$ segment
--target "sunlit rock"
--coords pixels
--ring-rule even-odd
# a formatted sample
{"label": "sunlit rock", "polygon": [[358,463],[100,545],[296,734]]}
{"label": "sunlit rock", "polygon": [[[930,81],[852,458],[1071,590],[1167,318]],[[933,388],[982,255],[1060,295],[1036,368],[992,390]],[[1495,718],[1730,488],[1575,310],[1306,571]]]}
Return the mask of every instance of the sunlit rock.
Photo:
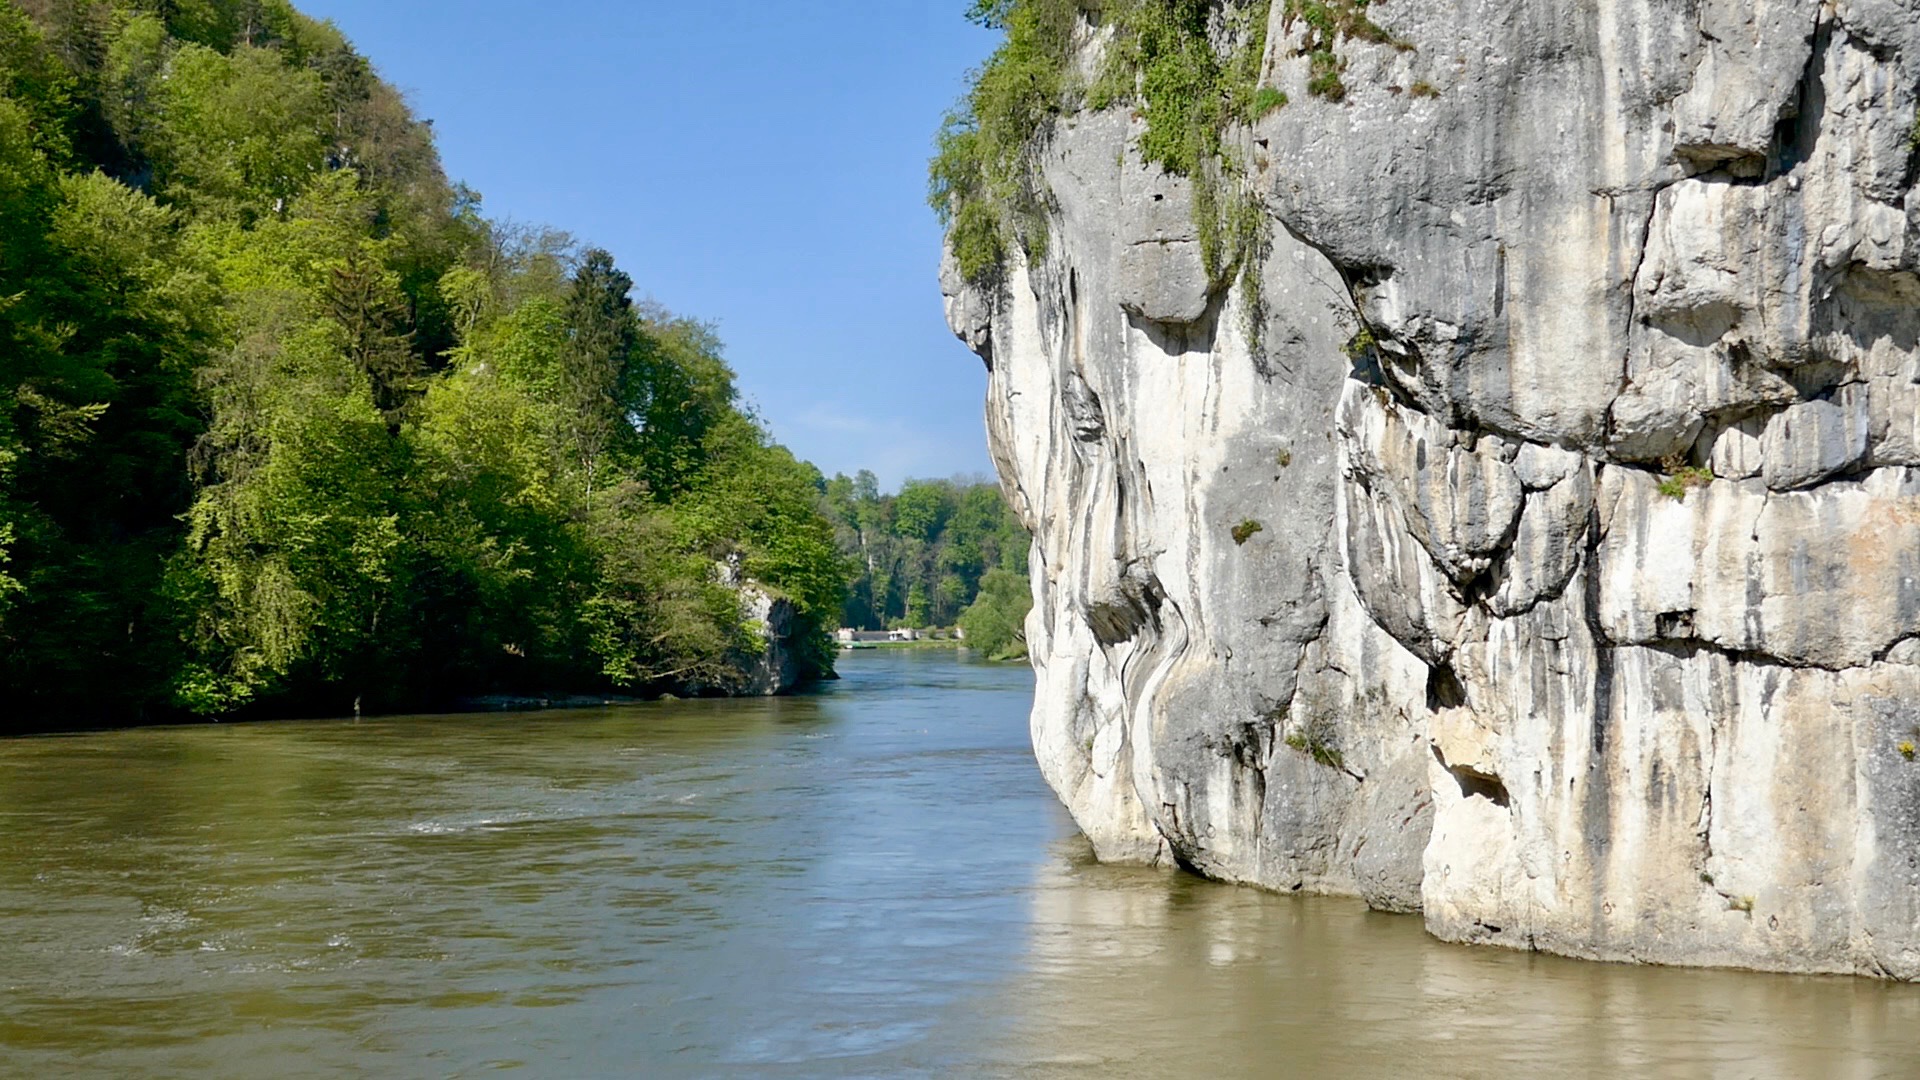
{"label": "sunlit rock", "polygon": [[1103,858],[1168,863],[1267,888],[1355,894],[1388,911],[1420,908],[1437,936],[1595,958],[1920,978],[1920,162],[1920,4],[1645,0],[1468,4],[1399,0],[1368,11],[1406,49],[1343,40],[1345,101],[1314,97],[1298,31],[1275,3],[1262,72],[1291,102],[1227,138],[1270,225],[1263,261],[1223,287],[1208,278],[1190,221],[1192,185],[1156,175],[1137,156],[1141,121],[1124,107],[1056,122],[1038,149],[1049,206],[1049,245],[990,294],[945,277],[953,329],[990,362],[986,426],[1004,485],[1034,531],[1034,743],[1044,773]]}

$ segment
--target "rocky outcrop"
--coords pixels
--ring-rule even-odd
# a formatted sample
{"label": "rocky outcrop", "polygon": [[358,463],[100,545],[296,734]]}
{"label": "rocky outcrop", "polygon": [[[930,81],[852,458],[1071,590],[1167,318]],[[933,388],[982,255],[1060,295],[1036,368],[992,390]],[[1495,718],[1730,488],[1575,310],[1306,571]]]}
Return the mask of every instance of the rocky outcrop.
{"label": "rocky outcrop", "polygon": [[792,645],[794,613],[792,602],[786,598],[774,596],[759,586],[750,583],[742,587],[742,600],[747,620],[764,643],[763,650],[747,659],[742,668],[744,680],[738,696],[772,696],[787,693],[801,683],[801,666]]}
{"label": "rocky outcrop", "polygon": [[692,693],[717,692],[730,696],[759,697],[784,695],[798,687],[803,680],[802,665],[794,643],[795,610],[792,601],[770,590],[762,583],[744,576],[738,555],[715,564],[715,580],[738,594],[742,619],[757,647],[736,656],[737,674],[730,675],[720,686],[708,687],[696,684],[687,687]]}
{"label": "rocky outcrop", "polygon": [[949,321],[991,368],[987,430],[1004,486],[1034,532],[1034,743],[1043,771],[1104,859],[1169,862],[1265,888],[1359,894],[1381,909],[1420,911],[1436,936],[1598,958],[1920,978],[1920,188],[1920,3],[1915,0],[1385,0],[1367,11],[1408,49],[1343,40],[1345,102],[1310,95],[1302,27],[1274,3],[1264,78],[1292,101],[1231,138],[1272,228],[1255,273],[1225,287],[1208,274],[1192,224],[1192,185],[1140,163],[1141,119],[1121,108],[1056,123],[1042,149],[1051,243],[990,296],[945,273]]}

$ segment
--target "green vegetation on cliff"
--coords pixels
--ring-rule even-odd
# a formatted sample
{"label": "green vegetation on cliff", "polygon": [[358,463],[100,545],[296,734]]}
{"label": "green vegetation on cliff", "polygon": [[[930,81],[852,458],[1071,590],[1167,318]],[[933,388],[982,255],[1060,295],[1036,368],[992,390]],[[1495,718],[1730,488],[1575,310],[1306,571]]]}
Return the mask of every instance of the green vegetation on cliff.
{"label": "green vegetation on cliff", "polygon": [[[929,201],[949,230],[949,244],[966,279],[980,286],[996,288],[1013,245],[1036,257],[1046,252],[1045,184],[1038,174],[1037,158],[1050,122],[1083,108],[1100,110],[1132,102],[1147,125],[1137,147],[1143,161],[1196,181],[1196,222],[1211,274],[1226,281],[1258,241],[1258,216],[1240,192],[1238,160],[1222,148],[1230,125],[1249,123],[1285,103],[1285,94],[1258,84],[1271,0],[1227,4],[1216,0],[1116,0],[1097,11],[1083,10],[1077,0],[975,0],[968,18],[1005,31],[1005,42],[977,72],[968,92],[940,131],[929,173]],[[1075,69],[1077,49],[1105,33],[1102,68],[1090,84]]]}
{"label": "green vegetation on cliff", "polygon": [[727,692],[760,641],[728,579],[743,575],[792,602],[805,667],[824,673],[848,578],[818,471],[786,452],[738,402],[732,375],[708,327],[631,301],[632,282],[607,253],[481,217],[476,195],[445,180],[428,130],[332,26],[303,17],[283,0],[0,0],[0,699],[13,725],[417,706],[498,690]]}
{"label": "green vegetation on cliff", "polygon": [[[929,201],[948,231],[947,243],[968,283],[997,292],[1014,249],[1034,259],[1046,254],[1048,193],[1038,163],[1054,120],[1081,111],[1130,106],[1145,126],[1136,143],[1141,161],[1194,182],[1194,223],[1208,274],[1220,286],[1239,276],[1248,296],[1248,331],[1257,340],[1264,319],[1255,270],[1268,240],[1269,226],[1250,181],[1250,161],[1228,136],[1234,127],[1249,125],[1289,103],[1284,91],[1260,84],[1274,0],[1108,0],[1097,8],[1084,8],[1079,0],[973,0],[967,18],[1006,33],[1003,44],[974,75],[970,88],[940,130],[929,172]],[[1406,48],[1367,16],[1371,0],[1282,0],[1281,23],[1300,28],[1299,50],[1308,58],[1308,93],[1334,102],[1345,99],[1344,64],[1334,49],[1342,38]],[[1082,76],[1077,62],[1083,48],[1096,48],[1100,68],[1091,80]],[[1432,96],[1434,87],[1422,81],[1415,93]]]}

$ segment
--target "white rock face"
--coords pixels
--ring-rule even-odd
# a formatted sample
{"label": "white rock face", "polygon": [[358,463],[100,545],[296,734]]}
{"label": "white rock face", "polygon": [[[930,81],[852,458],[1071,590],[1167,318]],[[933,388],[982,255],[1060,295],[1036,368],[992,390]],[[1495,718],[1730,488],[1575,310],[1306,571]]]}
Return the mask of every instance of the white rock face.
{"label": "white rock face", "polygon": [[[1310,96],[1300,34],[1275,6],[1265,76],[1293,101],[1235,139],[1274,227],[1257,290],[1210,282],[1191,223],[1191,186],[1141,164],[1127,111],[1074,116],[1049,133],[1043,168],[1055,205],[1047,255],[986,296],[945,272],[949,321],[991,367],[987,430],[1005,487],[1036,535],[1030,644],[1039,678],[1032,734],[1042,769],[1104,859],[1169,862],[1270,889],[1353,893],[1386,910],[1420,910],[1437,936],[1608,959],[1920,978],[1920,319],[1920,0],[1391,0],[1368,12],[1412,50],[1345,42],[1347,101]],[[1376,347],[1348,353],[1363,325]]]}
{"label": "white rock face", "polygon": [[739,693],[744,696],[773,696],[783,694],[795,688],[800,682],[800,664],[791,647],[793,612],[792,602],[783,597],[775,597],[750,581],[740,588],[745,617],[756,627],[765,647],[744,666],[745,683]]}
{"label": "white rock face", "polygon": [[726,688],[738,696],[777,696],[793,690],[800,684],[801,663],[792,646],[794,610],[792,602],[783,596],[777,596],[760,583],[744,576],[737,556],[715,564],[715,579],[738,594],[743,619],[751,628],[760,645],[755,653],[739,658],[740,684]]}

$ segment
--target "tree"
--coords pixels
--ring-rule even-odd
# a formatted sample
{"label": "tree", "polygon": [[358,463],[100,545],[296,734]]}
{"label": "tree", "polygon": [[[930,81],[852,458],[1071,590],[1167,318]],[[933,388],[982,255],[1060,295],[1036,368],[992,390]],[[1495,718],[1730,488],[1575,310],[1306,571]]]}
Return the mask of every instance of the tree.
{"label": "tree", "polygon": [[604,250],[583,250],[563,233],[484,220],[475,193],[446,183],[427,127],[332,27],[303,17],[285,0],[35,0],[0,4],[0,696],[0,733],[34,723],[438,707],[483,692],[726,692],[765,643],[749,622],[735,574],[793,604],[798,647],[810,672],[831,670],[826,630],[843,614],[850,563],[840,553],[841,526],[890,545],[887,525],[855,526],[871,506],[829,507],[828,484],[739,407],[733,375],[711,326],[631,301],[632,281]]}
{"label": "tree", "polygon": [[1013,659],[1026,655],[1025,621],[1032,606],[1030,586],[1025,578],[1003,569],[994,569],[985,576],[978,596],[962,615],[959,624],[964,632],[967,646],[993,659]]}
{"label": "tree", "polygon": [[605,455],[627,417],[620,394],[639,334],[631,299],[632,279],[615,268],[612,256],[603,249],[588,250],[575,276],[563,316],[568,331],[558,357],[557,385],[568,436],[578,452],[589,492],[593,489]]}
{"label": "tree", "polygon": [[424,367],[413,351],[408,308],[398,288],[397,277],[369,257],[363,248],[355,247],[343,262],[329,268],[321,299],[325,311],[344,331],[346,354],[369,380],[376,407],[397,430],[398,414],[417,392]]}
{"label": "tree", "polygon": [[155,151],[156,184],[171,202],[192,207],[203,213],[248,221],[262,214],[282,212],[324,167],[327,110],[323,83],[317,73],[288,67],[276,50],[243,46],[227,56],[203,46],[185,45],[171,55],[164,78]]}

